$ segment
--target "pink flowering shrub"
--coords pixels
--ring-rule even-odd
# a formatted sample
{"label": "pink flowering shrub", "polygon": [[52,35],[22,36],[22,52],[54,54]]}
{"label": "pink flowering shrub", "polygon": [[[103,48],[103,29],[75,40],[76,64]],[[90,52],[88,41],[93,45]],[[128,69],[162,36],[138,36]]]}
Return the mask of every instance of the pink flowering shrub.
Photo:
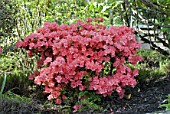
{"label": "pink flowering shrub", "polygon": [[[35,84],[44,86],[44,93],[49,94],[48,100],[55,99],[56,104],[60,104],[65,97],[63,99],[63,89],[67,87],[77,88],[81,91],[86,90],[91,90],[96,91],[97,94],[101,94],[104,96],[111,95],[113,91],[117,91],[121,98],[124,96],[125,88],[126,86],[130,86],[134,87],[136,85],[136,81],[135,76],[139,75],[137,69],[132,70],[132,69],[128,67],[127,63],[131,63],[134,65],[142,58],[139,56],[134,56],[140,46],[140,44],[136,41],[133,33],[133,29],[125,26],[118,27],[112,26],[108,28],[105,26],[99,24],[91,25],[92,19],[88,18],[86,23],[79,20],[76,24],[66,25],[67,24],[58,25],[54,21],[53,23],[45,22],[43,27],[36,30],[36,32],[32,33],[24,38],[24,39],[17,42],[16,46],[19,48],[24,48],[28,51],[27,55],[31,57],[35,54],[40,56],[39,60],[37,62],[38,68],[33,74],[29,76],[29,79],[34,80]],[[104,63],[110,63],[111,67],[108,74],[103,73],[105,67]],[[101,22],[104,20],[100,19],[99,21]]]}

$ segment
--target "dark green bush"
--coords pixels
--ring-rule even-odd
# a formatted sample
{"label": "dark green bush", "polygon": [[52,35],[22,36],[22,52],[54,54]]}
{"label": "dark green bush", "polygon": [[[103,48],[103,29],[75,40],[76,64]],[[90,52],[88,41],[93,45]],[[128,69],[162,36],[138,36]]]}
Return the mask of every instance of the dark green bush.
{"label": "dark green bush", "polygon": [[12,0],[0,0],[0,37],[2,40],[2,37],[11,36],[13,32],[13,30],[16,26],[17,24],[16,17],[17,11],[17,7],[16,3]]}

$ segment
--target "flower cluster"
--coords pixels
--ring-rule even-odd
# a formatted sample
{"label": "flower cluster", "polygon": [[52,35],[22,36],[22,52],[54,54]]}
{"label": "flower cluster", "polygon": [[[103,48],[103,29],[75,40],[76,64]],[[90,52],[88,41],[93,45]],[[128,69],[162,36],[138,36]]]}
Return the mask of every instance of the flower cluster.
{"label": "flower cluster", "polygon": [[[80,91],[87,90],[91,90],[96,91],[97,94],[101,94],[104,96],[111,95],[114,90],[117,91],[121,98],[124,94],[124,89],[126,86],[130,86],[134,87],[136,85],[136,81],[134,77],[138,75],[138,69],[132,70],[125,63],[131,63],[135,65],[142,58],[139,56],[134,56],[140,46],[140,44],[136,41],[133,33],[133,29],[125,26],[116,27],[112,26],[108,28],[105,26],[99,24],[91,25],[92,19],[88,18],[87,23],[82,21],[78,20],[76,24],[66,25],[67,24],[58,25],[54,21],[53,23],[45,22],[43,27],[38,29],[33,33],[27,36],[22,40],[18,41],[16,45],[19,48],[24,48],[28,50],[28,56],[32,57],[35,54],[39,55],[39,60],[37,61],[38,69],[33,74],[28,77],[33,80],[36,85],[43,85],[45,89],[43,92],[49,94],[48,100],[55,99],[56,104],[60,104],[63,99],[62,89],[66,87],[78,88]],[[103,62],[108,62],[112,64],[111,67],[109,75],[102,75],[103,70],[105,67]],[[112,69],[116,69],[114,73]],[[99,21],[103,21],[101,18]]]}
{"label": "flower cluster", "polygon": [[0,55],[2,53],[2,49],[0,45]]}

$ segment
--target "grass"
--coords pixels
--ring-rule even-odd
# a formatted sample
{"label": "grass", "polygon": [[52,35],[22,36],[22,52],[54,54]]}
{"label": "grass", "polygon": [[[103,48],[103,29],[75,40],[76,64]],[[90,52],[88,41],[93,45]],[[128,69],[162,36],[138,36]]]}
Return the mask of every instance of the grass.
{"label": "grass", "polygon": [[6,81],[6,79],[7,75],[5,73],[3,81],[1,88],[0,94],[1,96],[3,92],[5,87]]}

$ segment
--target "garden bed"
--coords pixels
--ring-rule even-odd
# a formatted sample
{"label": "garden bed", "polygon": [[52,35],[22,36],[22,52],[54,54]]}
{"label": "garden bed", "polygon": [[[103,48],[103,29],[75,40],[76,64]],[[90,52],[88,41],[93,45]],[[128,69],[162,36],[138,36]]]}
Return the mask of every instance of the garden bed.
{"label": "garden bed", "polygon": [[[170,93],[170,74],[165,76],[160,78],[160,79],[155,81],[145,82],[142,83],[137,85],[133,90],[129,89],[127,94],[131,94],[131,96],[129,100],[127,97],[119,100],[118,96],[114,96],[108,97],[103,99],[103,103],[101,105],[103,108],[103,112],[98,112],[93,110],[80,112],[75,112],[73,113],[82,114],[97,114],[102,113],[100,114],[105,114],[113,112],[115,114],[142,114],[155,112],[160,111],[165,111],[165,108],[160,107],[161,104],[166,102],[163,101],[167,98],[168,93],[169,95]],[[60,114],[61,113],[67,113],[67,109],[64,109],[64,108],[59,111],[57,108],[58,106],[55,107],[49,106],[48,109],[42,109],[40,104],[37,102],[32,102],[34,103],[28,105],[24,104],[19,104],[14,101],[12,102],[5,101],[1,101],[0,104],[2,108],[5,112],[0,112],[2,113],[6,113],[17,112],[17,111],[21,113],[35,113],[40,112],[45,114],[46,113]],[[12,111],[12,108],[16,108],[14,109]]]}

